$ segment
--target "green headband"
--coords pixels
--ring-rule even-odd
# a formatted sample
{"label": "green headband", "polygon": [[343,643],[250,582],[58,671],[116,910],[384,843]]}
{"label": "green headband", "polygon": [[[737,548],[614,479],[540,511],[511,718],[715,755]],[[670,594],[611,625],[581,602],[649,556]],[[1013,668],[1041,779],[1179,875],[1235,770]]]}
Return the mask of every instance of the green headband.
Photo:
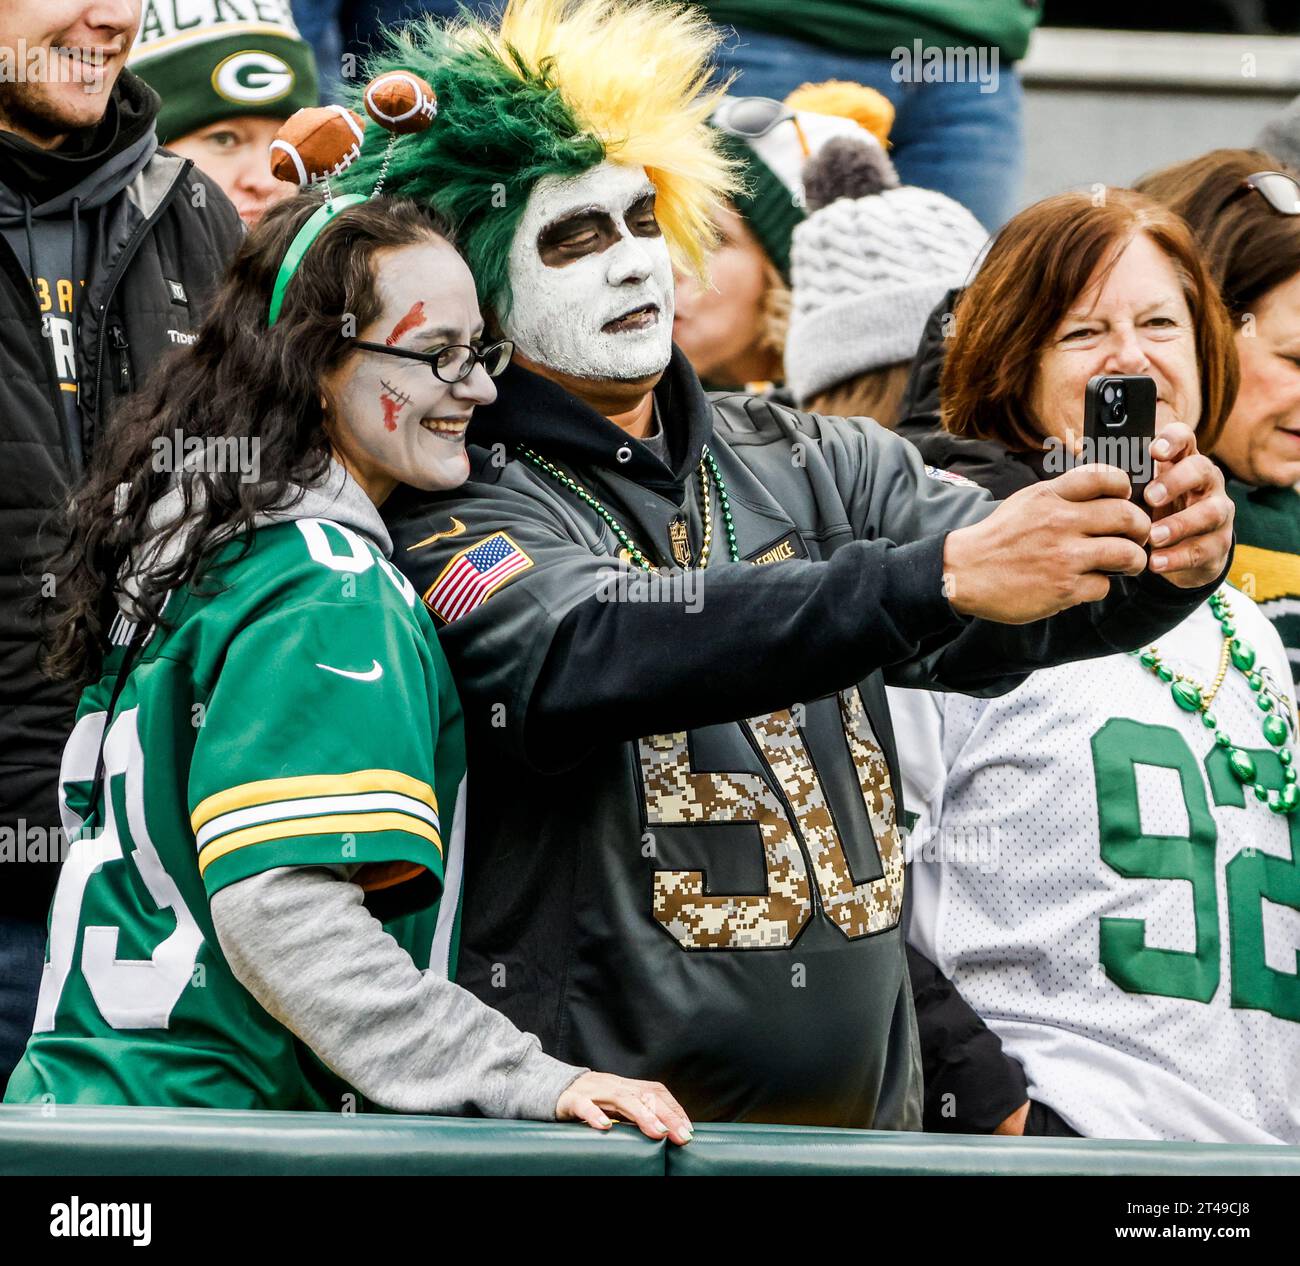
{"label": "green headband", "polygon": [[351,206],[368,201],[368,196],[360,194],[346,194],[334,197],[325,203],[312,214],[295,236],[280,266],[273,289],[268,313],[268,329],[275,324],[280,314],[287,286],[300,265],[305,254],[324,228],[338,212]]}

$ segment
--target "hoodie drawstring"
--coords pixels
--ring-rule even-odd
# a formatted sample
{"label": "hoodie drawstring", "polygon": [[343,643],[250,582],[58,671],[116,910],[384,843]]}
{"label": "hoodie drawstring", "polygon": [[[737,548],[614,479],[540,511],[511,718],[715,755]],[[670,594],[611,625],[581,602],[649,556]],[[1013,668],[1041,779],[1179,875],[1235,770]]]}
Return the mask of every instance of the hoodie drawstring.
{"label": "hoodie drawstring", "polygon": [[34,244],[32,234],[32,215],[33,203],[24,191],[21,195],[24,212],[24,222],[27,251],[27,272],[34,299],[36,294],[35,285]]}
{"label": "hoodie drawstring", "polygon": [[73,197],[71,207],[71,261],[68,275],[72,292],[70,320],[72,328],[71,351],[73,359],[73,372],[75,380],[80,384],[80,368],[77,364],[77,335],[78,318],[77,307],[78,291],[77,268],[80,207],[81,198]]}

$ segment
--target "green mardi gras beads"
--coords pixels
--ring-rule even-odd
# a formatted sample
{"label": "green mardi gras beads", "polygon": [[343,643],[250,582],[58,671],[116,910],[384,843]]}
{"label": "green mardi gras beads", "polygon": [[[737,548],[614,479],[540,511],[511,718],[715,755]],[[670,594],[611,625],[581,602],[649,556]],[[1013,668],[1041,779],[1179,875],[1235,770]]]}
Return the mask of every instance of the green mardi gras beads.
{"label": "green mardi gras beads", "polygon": [[[1266,690],[1263,676],[1255,667],[1257,656],[1254,646],[1237,635],[1229,603],[1220,593],[1210,598],[1208,604],[1219,623],[1227,648],[1227,661],[1245,680],[1261,713],[1261,729],[1270,747],[1275,748],[1284,770],[1284,783],[1280,791],[1273,791],[1257,781],[1258,769],[1251,752],[1235,744],[1220,728],[1217,717],[1210,712],[1204,689],[1196,682],[1174,671],[1162,660],[1156,646],[1132,652],[1142,667],[1169,685],[1172,699],[1181,710],[1199,713],[1204,726],[1214,732],[1214,744],[1226,750],[1230,769],[1236,780],[1253,792],[1255,798],[1278,814],[1290,814],[1300,807],[1300,777],[1295,768],[1294,754],[1289,745],[1290,727],[1286,718],[1280,715],[1275,700],[1276,691]],[[1282,699],[1283,710],[1290,713],[1291,701]]]}
{"label": "green mardi gras beads", "polygon": [[[610,511],[588,490],[548,460],[530,448],[521,446],[519,452],[534,465],[589,506],[612,530],[634,564],[648,572],[655,570],[654,565]],[[740,561],[733,520],[726,486],[713,455],[706,444],[703,449],[699,468],[701,517],[706,518],[707,482],[711,477],[718,493],[719,509],[726,531],[729,558],[733,562]],[[707,554],[702,550],[701,566],[707,561]],[[707,541],[710,526],[706,519],[705,528]]]}

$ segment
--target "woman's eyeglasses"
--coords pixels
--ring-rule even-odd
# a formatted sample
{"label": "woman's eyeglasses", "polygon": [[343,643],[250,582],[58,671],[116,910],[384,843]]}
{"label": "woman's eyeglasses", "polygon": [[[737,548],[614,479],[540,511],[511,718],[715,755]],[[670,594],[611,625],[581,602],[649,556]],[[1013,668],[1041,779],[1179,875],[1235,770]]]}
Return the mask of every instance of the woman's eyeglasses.
{"label": "woman's eyeglasses", "polygon": [[1300,215],[1300,184],[1292,175],[1277,171],[1262,171],[1249,175],[1226,201],[1224,207],[1253,190],[1261,195],[1273,210],[1282,215]]}
{"label": "woman's eyeglasses", "polygon": [[768,134],[781,123],[788,121],[793,123],[805,157],[810,156],[811,150],[795,111],[783,102],[773,98],[755,96],[725,98],[710,116],[709,122],[717,128],[748,140],[758,139]]}
{"label": "woman's eyeglasses", "polygon": [[513,355],[514,343],[508,340],[502,340],[480,349],[467,345],[448,345],[431,352],[419,352],[366,341],[355,341],[352,346],[360,349],[417,361],[428,365],[437,379],[450,385],[462,381],[472,373],[476,365],[481,364],[488,375],[494,379],[504,372]]}

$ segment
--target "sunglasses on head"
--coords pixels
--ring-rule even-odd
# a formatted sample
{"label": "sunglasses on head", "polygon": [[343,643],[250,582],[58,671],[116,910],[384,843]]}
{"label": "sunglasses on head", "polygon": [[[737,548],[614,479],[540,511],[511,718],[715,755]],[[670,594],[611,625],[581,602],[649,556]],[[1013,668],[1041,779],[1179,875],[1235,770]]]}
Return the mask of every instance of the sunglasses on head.
{"label": "sunglasses on head", "polygon": [[360,349],[417,361],[428,365],[437,379],[445,384],[454,384],[467,378],[480,362],[489,376],[495,378],[505,371],[513,355],[514,343],[508,340],[502,340],[480,349],[467,345],[448,345],[431,352],[419,352],[366,341],[355,341],[352,346]]}
{"label": "sunglasses on head", "polygon": [[710,116],[709,122],[719,129],[747,140],[755,140],[767,135],[782,123],[788,121],[793,123],[805,157],[811,155],[810,147],[795,111],[783,102],[769,97],[754,96],[725,98]]}
{"label": "sunglasses on head", "polygon": [[1237,199],[1252,191],[1258,192],[1275,212],[1285,215],[1300,215],[1300,182],[1292,175],[1277,171],[1261,171],[1246,177],[1238,188],[1224,203],[1225,207]]}

